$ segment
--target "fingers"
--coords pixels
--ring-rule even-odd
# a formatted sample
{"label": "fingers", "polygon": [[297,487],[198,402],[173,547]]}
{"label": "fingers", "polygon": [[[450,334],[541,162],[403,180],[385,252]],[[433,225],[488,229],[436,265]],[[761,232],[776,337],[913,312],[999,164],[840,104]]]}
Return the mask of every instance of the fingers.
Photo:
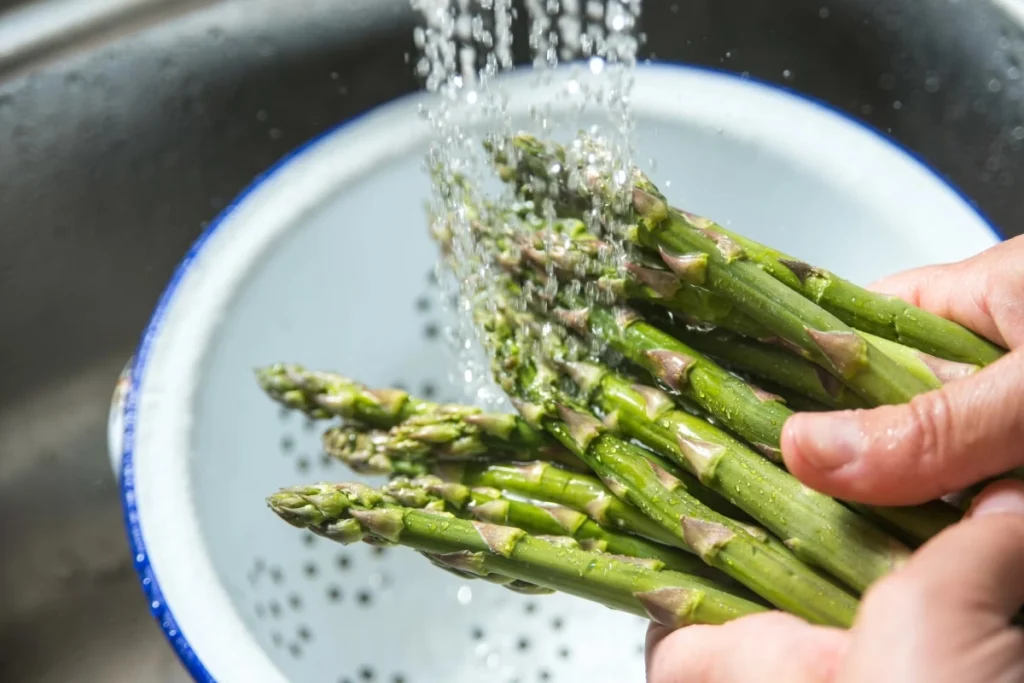
{"label": "fingers", "polygon": [[1024,344],[1024,243],[1024,237],[1017,237],[994,247],[974,257],[957,263],[921,268],[883,279],[873,284],[871,289],[901,298],[914,305],[960,324],[1004,347],[1013,348]]}
{"label": "fingers", "polygon": [[791,473],[809,486],[831,496],[872,505],[906,505],[926,502],[969,486],[1024,464],[1024,353],[1014,352],[966,379],[948,384],[941,389],[917,396],[909,403],[866,410],[825,413],[798,413],[785,422],[782,437],[783,457]]}
{"label": "fingers", "polygon": [[693,626],[669,632],[661,627],[652,627],[648,633],[647,661],[648,683],[747,683],[754,680],[760,683],[827,683],[832,681],[846,647],[846,634],[842,631],[810,625],[795,617],[777,611],[742,618],[722,626]]}
{"label": "fingers", "polygon": [[1024,674],[1024,631],[1009,627],[1009,620],[1024,600],[1024,485],[1019,482],[1001,482],[981,493],[968,519],[940,534],[916,553],[906,565],[873,586],[864,596],[849,650],[838,679],[839,683],[874,681],[927,681],[931,683],[975,681],[1021,680],[1011,674]]}

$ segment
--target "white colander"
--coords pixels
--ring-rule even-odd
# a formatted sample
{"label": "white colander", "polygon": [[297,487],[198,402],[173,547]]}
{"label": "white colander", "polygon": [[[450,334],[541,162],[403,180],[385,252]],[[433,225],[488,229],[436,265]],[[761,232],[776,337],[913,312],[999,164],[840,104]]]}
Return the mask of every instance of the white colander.
{"label": "white colander", "polygon": [[[373,386],[401,386],[430,399],[466,400],[447,378],[456,360],[440,339],[445,324],[431,274],[437,255],[428,237],[423,206],[430,189],[421,167],[430,134],[413,97],[382,108],[299,149],[251,186],[198,241],[168,285],[114,402],[110,450],[120,471],[126,520],[135,563],[153,613],[194,678],[229,682],[394,683],[626,682],[643,680],[643,621],[566,596],[526,597],[480,581],[460,581],[408,550],[336,545],[285,525],[265,507],[264,498],[283,485],[359,478],[321,454],[318,437],[325,426],[282,411],[257,388],[252,369],[281,360],[341,372]],[[632,100],[638,126],[639,159],[673,202],[862,282],[907,267],[961,258],[992,245],[999,237],[945,182],[891,142],[820,105],[746,79],[686,67],[648,66],[638,69]],[[530,104],[560,100],[560,79],[545,88],[517,74],[506,82],[513,114],[527,127]]]}

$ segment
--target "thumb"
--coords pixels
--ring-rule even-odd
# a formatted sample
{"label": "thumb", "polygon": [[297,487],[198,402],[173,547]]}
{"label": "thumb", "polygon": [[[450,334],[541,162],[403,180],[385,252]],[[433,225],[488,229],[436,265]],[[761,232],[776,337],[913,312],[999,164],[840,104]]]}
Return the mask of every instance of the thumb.
{"label": "thumb", "polygon": [[968,378],[945,385],[942,389],[917,396],[908,403],[865,410],[824,413],[797,413],[785,422],[782,437],[783,458],[791,472],[808,486],[837,498],[874,505],[909,505],[922,503],[959,490],[1024,464],[1024,355],[1017,350]]}

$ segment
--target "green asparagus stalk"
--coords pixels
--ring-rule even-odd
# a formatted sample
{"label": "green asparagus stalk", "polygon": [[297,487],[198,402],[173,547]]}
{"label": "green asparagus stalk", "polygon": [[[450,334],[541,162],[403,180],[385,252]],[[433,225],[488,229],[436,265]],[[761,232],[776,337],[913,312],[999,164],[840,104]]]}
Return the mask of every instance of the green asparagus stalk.
{"label": "green asparagus stalk", "polygon": [[[742,371],[755,373],[779,385],[797,390],[816,400],[840,409],[868,407],[867,403],[819,366],[776,346],[770,346],[753,340],[772,337],[769,332],[722,297],[690,283],[668,270],[638,263],[635,256],[627,259],[625,267],[602,264],[611,248],[590,233],[581,221],[561,220],[541,224],[537,232],[520,240],[520,253],[537,267],[552,269],[561,279],[600,275],[600,289],[618,294],[626,293],[632,299],[670,310],[678,320],[671,322],[671,331],[676,338],[711,356],[724,356]],[[931,389],[939,388],[948,381],[967,376],[977,370],[977,366],[940,359],[883,338],[858,330],[858,334],[877,346]],[[704,276],[705,261],[699,258],[690,262],[688,277],[699,279]],[[719,352],[701,334],[711,324],[721,329],[712,338]],[[529,227],[537,227],[537,221],[531,221]]]}
{"label": "green asparagus stalk", "polygon": [[[831,313],[786,286],[749,260],[739,245],[707,223],[671,208],[651,181],[636,168],[632,184],[633,188],[623,216],[635,225],[626,237],[633,243],[658,252],[670,268],[683,262],[682,272],[690,274],[689,261],[702,254],[706,256],[706,267],[698,284],[727,298],[740,310],[770,330],[779,338],[836,376],[871,405],[905,403],[929,387]],[[605,210],[617,211],[615,192],[606,178],[586,167],[586,158],[570,158],[563,147],[549,146],[528,135],[518,135],[512,141],[520,161],[516,167],[502,169],[505,177],[515,176],[521,187],[531,185],[531,180],[542,181],[546,188],[556,184],[562,204],[587,210],[597,201]],[[575,174],[578,182],[567,182]],[[551,169],[558,169],[553,179]]]}
{"label": "green asparagus stalk", "polygon": [[[589,472],[588,468],[573,455],[544,432],[533,428],[518,416],[498,413],[485,413],[474,407],[455,405],[447,405],[437,410],[418,414],[387,432],[368,430],[347,425],[333,427],[324,432],[323,443],[325,452],[347,464],[354,471],[363,474],[397,474],[415,476],[429,472],[432,464],[466,459],[527,462],[537,460],[547,461],[577,472]],[[704,504],[726,515],[748,521],[747,515],[722,496],[706,488],[693,477],[656,453],[645,451],[644,455],[656,465],[674,475]],[[470,442],[453,449],[452,443]]]}
{"label": "green asparagus stalk", "polygon": [[[726,363],[737,370],[763,378],[773,383],[798,392],[834,409],[853,409],[870,407],[858,396],[851,393],[837,380],[818,366],[781,348],[743,337],[725,330],[701,330],[676,322],[663,322],[664,318],[653,317],[657,325],[689,346]],[[931,389],[937,389],[949,382],[967,377],[978,370],[978,366],[940,359],[900,344],[866,333],[859,333],[914,375]]]}
{"label": "green asparagus stalk", "polygon": [[782,539],[801,559],[824,569],[860,592],[909,558],[910,550],[853,511],[829,497],[812,490],[729,435],[698,417],[677,409],[668,395],[653,387],[637,384],[601,365],[583,362],[569,362],[561,365],[593,405],[606,414],[622,433],[671,458],[695,474],[703,484],[721,493]]}
{"label": "green asparagus stalk", "polygon": [[692,222],[705,225],[734,241],[750,259],[774,277],[832,313],[850,326],[944,359],[982,366],[992,363],[1004,355],[1007,351],[958,324],[912,305],[901,299],[868,290],[844,279],[825,269],[807,264],[800,260],[730,231],[704,218],[692,217]]}
{"label": "green asparagus stalk", "polygon": [[542,536],[567,536],[575,539],[584,549],[652,561],[651,568],[665,568],[707,578],[712,578],[721,585],[728,584],[728,578],[718,573],[708,573],[709,568],[694,555],[626,533],[601,526],[579,511],[561,505],[510,498],[497,489],[485,487],[472,488],[446,481],[435,475],[415,478],[397,477],[388,482],[383,490],[407,507],[423,508],[432,503],[441,502],[445,504],[443,508],[461,515],[468,515],[480,521],[520,528],[530,534]]}
{"label": "green asparagus stalk", "polygon": [[397,389],[370,389],[344,376],[328,372],[310,371],[297,364],[279,363],[256,370],[257,381],[268,396],[285,407],[302,412],[312,419],[325,419],[333,417],[341,417],[379,428],[389,428],[420,413],[438,410],[440,404],[414,399],[407,392]]}
{"label": "green asparagus stalk", "polygon": [[[776,461],[781,459],[780,442],[782,426],[792,413],[777,396],[765,394],[689,346],[647,322],[634,310],[622,307],[615,309],[593,304],[576,308],[556,308],[553,313],[560,321],[583,335],[598,339],[647,371],[664,386],[690,399],[732,431],[745,439],[766,456]],[[583,304],[580,299],[561,292],[560,299],[569,303]]]}
{"label": "green asparagus stalk", "polygon": [[[710,377],[692,371],[680,359],[682,382],[664,383],[695,403],[749,442],[769,458],[778,459],[782,425],[791,413],[777,397],[745,383],[670,336],[641,320],[635,320],[635,312],[623,308],[613,309],[592,305],[587,308],[560,311],[562,322],[603,341],[635,363],[652,371],[655,376],[661,378],[662,368],[652,367],[650,352],[668,351],[667,358],[695,358],[705,361],[702,365],[709,371]],[[874,515],[899,528],[913,541],[920,543],[931,537],[920,535],[927,530],[935,531],[955,522],[956,511],[940,502],[923,506],[874,509]],[[501,235],[482,223],[478,228],[482,238],[490,241],[495,249],[501,249]],[[519,262],[507,251],[496,257],[515,273]],[[556,295],[564,302],[582,304],[581,298],[563,290]],[[594,325],[590,315],[596,309],[602,317],[604,325]],[[616,328],[621,326],[632,332],[632,339],[616,335]],[[556,340],[548,328],[541,331],[545,339]],[[769,443],[757,440],[760,434],[767,434]],[[523,325],[524,316],[520,316],[516,324]],[[725,389],[720,396],[718,386]]]}
{"label": "green asparagus stalk", "polygon": [[[718,589],[704,580],[674,571],[652,569],[635,562],[572,547],[530,535],[518,528],[460,519],[446,513],[382,505],[383,497],[344,485],[321,485],[283,490],[267,499],[272,510],[288,523],[300,528],[309,528],[328,537],[351,543],[356,534],[350,523],[355,522],[360,535],[374,536],[411,547],[463,572],[481,575],[497,574],[574,595],[675,628],[691,624],[721,624],[742,616],[765,611],[761,606]],[[332,525],[347,524],[348,531],[340,537],[332,531]]]}
{"label": "green asparagus stalk", "polygon": [[504,316],[479,311],[479,319],[490,341],[497,381],[520,400],[520,411],[526,420],[543,428],[595,471],[615,495],[631,503],[671,533],[679,547],[689,548],[711,566],[721,570],[776,606],[815,623],[848,626],[856,610],[856,599],[811,569],[785,548],[772,546],[767,535],[755,535],[748,526],[739,524],[701,504],[686,492],[675,478],[653,466],[634,446],[613,436],[601,422],[577,406],[554,386],[556,375],[543,365],[526,359],[513,335],[515,329]]}

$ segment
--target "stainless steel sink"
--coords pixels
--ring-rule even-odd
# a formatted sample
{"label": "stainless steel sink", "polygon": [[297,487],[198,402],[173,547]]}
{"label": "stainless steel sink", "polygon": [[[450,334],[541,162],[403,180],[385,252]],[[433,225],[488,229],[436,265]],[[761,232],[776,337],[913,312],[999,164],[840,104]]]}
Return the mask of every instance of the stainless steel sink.
{"label": "stainless steel sink", "polygon": [[[202,228],[249,181],[292,148],[327,128],[420,86],[412,73],[414,17],[406,0],[52,0],[25,3],[0,0],[0,588],[0,681],[176,681],[184,678],[137,588],[123,537],[118,491],[105,452],[107,409],[113,384],[172,269]],[[647,0],[644,25],[650,57],[739,71],[800,90],[889,132],[953,180],[1009,235],[1024,227],[1024,118],[1024,35],[1018,22],[1019,0],[894,3],[884,0]]]}

